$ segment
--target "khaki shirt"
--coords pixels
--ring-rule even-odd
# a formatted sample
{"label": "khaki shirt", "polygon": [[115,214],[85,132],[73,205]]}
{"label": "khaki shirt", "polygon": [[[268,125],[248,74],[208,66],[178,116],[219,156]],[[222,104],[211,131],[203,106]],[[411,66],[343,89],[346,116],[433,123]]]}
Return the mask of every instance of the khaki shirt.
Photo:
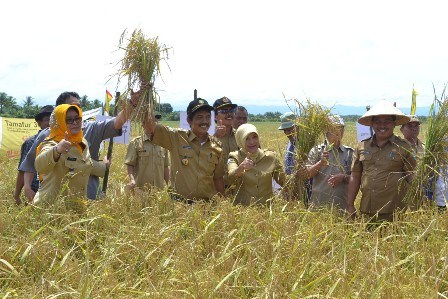
{"label": "khaki shirt", "polygon": [[135,180],[137,187],[142,188],[146,185],[149,186],[154,186],[161,189],[164,189],[164,169],[169,166],[169,156],[167,150],[159,146],[152,143],[146,134],[141,135],[143,136],[136,137],[130,141],[124,163],[130,166],[134,166]]}
{"label": "khaki shirt", "polygon": [[248,170],[240,177],[236,177],[236,171],[239,165],[242,163],[246,156],[241,150],[235,151],[230,153],[227,165],[229,180],[231,184],[236,186],[235,191],[235,203],[247,206],[254,203],[261,204],[266,204],[268,199],[273,198],[272,181],[273,177],[277,183],[282,186],[284,185],[286,178],[281,162],[276,152],[264,149],[254,162],[255,162],[254,167]]}
{"label": "khaki shirt", "polygon": [[[69,152],[62,154],[57,162],[54,161],[53,154],[53,149],[58,143],[52,140],[43,142],[41,151],[35,160],[35,167],[42,179],[39,190],[34,198],[34,203],[45,203],[49,204],[54,203],[58,194],[63,191],[62,195],[72,198],[87,197],[87,186],[90,175],[103,177],[106,169],[105,164],[91,159],[87,142],[84,138],[82,141],[85,147],[81,155],[78,149],[72,146]],[[63,187],[67,184],[68,188]]]}
{"label": "khaki shirt", "polygon": [[[224,160],[227,161],[230,152],[237,151],[239,148],[236,141],[235,134],[236,130],[232,129],[229,135],[219,138],[218,139],[221,143],[222,147]],[[229,181],[226,173],[224,176],[224,184],[229,187]]]}
{"label": "khaki shirt", "polygon": [[376,145],[374,136],[359,143],[354,153],[353,157],[352,172],[357,172],[361,173],[361,188],[362,196],[360,209],[362,213],[371,214],[387,214],[392,213],[397,209],[402,209],[406,207],[406,203],[403,200],[409,185],[405,178],[416,167],[416,160],[409,144],[403,139],[397,136],[392,135],[384,147],[380,148]]}
{"label": "khaki shirt", "polygon": [[155,129],[152,143],[162,146],[170,151],[171,159],[171,175],[170,177],[171,185],[176,192],[187,199],[209,199],[217,193],[214,183],[214,179],[223,178],[224,174],[224,162],[221,145],[217,139],[212,136],[208,136],[207,141],[201,145],[200,141],[191,130],[174,129],[158,124]]}
{"label": "khaki shirt", "polygon": [[[348,182],[344,181],[336,187],[332,187],[327,183],[331,175],[340,174],[345,174],[349,175],[351,173],[351,169],[353,153],[353,149],[344,145],[340,145],[339,147],[329,151],[328,166],[322,166],[317,174],[313,177],[311,201],[312,207],[321,207],[327,205],[334,205],[334,207],[345,210],[348,192]],[[311,166],[318,162],[321,158],[322,152],[326,145],[327,144],[322,144],[310,150],[309,157],[308,166]]]}

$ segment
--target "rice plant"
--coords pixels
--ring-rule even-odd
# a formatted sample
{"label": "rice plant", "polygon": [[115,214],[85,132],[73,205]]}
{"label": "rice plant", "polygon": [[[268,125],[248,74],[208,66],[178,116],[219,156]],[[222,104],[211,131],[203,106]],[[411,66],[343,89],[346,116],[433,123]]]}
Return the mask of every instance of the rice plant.
{"label": "rice plant", "polygon": [[135,29],[129,37],[126,30],[122,34],[119,41],[119,50],[123,51],[123,58],[118,62],[119,68],[115,76],[118,76],[117,87],[123,79],[127,81],[126,88],[120,101],[123,105],[123,99],[127,99],[134,90],[138,90],[140,100],[137,106],[133,109],[132,120],[140,123],[147,114],[152,115],[159,102],[157,100],[158,96],[154,86],[157,77],[161,76],[160,66],[161,62],[167,60],[169,48],[165,45],[159,42],[158,37],[152,38],[146,36],[141,29]]}
{"label": "rice plant", "polygon": [[423,195],[425,189],[434,187],[434,176],[438,175],[441,168],[447,166],[448,154],[446,150],[448,147],[448,102],[445,93],[447,84],[445,86],[439,99],[434,88],[434,99],[429,111],[427,131],[424,140],[426,140],[424,153],[417,157],[417,165],[411,185],[406,195],[405,199],[414,209],[422,205],[424,196]]}

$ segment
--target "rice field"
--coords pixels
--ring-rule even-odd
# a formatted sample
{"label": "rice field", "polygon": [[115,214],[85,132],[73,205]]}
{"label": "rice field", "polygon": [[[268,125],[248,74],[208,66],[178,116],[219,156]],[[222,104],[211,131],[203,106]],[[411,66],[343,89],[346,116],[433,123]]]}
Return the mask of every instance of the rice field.
{"label": "rice field", "polygon": [[[190,206],[171,201],[165,192],[130,198],[122,193],[127,180],[124,164],[125,147],[118,144],[115,148],[108,193],[103,200],[90,203],[86,215],[77,215],[66,212],[62,204],[50,211],[15,206],[12,196],[15,180],[17,160],[0,161],[0,166],[3,171],[0,188],[0,230],[2,237],[0,243],[0,298],[448,298],[448,221],[446,213],[439,213],[434,209],[404,214],[399,221],[377,227],[370,227],[364,219],[348,220],[327,210],[309,212],[299,203],[289,203],[277,198],[271,208],[233,206],[225,199]],[[279,123],[255,123],[259,130],[262,146],[284,153],[287,141],[282,132],[277,130]],[[356,143],[355,124],[348,122],[343,143],[354,147]]]}

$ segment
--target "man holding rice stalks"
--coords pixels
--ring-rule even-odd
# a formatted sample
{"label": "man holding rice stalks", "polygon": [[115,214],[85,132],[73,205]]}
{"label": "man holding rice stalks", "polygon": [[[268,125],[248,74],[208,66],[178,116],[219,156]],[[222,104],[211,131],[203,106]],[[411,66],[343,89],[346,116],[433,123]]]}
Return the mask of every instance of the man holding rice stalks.
{"label": "man holding rice stalks", "polygon": [[372,126],[374,132],[373,136],[359,143],[354,153],[348,190],[347,211],[352,216],[357,215],[354,203],[360,188],[362,193],[360,208],[361,213],[375,220],[384,221],[392,221],[395,212],[405,209],[407,205],[404,199],[416,165],[416,160],[410,145],[403,139],[393,134],[394,126],[405,124],[409,121],[409,117],[404,114],[390,103],[383,101],[363,115],[358,121],[362,125]]}
{"label": "man holding rice stalks", "polygon": [[347,146],[341,144],[345,128],[345,124],[342,118],[338,115],[329,116],[331,124],[330,128],[326,133],[326,137],[324,143],[313,148],[309,154],[309,163],[307,167],[309,177],[313,178],[311,199],[310,208],[316,208],[330,206],[335,209],[345,211],[346,207],[348,186],[352,163],[353,149]]}
{"label": "man holding rice stalks", "polygon": [[208,200],[218,193],[225,195],[223,178],[225,169],[224,167],[225,161],[220,143],[215,137],[208,134],[208,130],[211,124],[211,112],[214,108],[208,104],[206,100],[198,98],[189,103],[187,110],[187,121],[190,126],[190,130],[174,129],[155,123],[154,119],[148,123],[148,131],[151,132],[153,137],[152,142],[169,150],[171,157],[171,173],[170,178],[172,190],[171,197],[175,200],[191,203],[197,200]]}

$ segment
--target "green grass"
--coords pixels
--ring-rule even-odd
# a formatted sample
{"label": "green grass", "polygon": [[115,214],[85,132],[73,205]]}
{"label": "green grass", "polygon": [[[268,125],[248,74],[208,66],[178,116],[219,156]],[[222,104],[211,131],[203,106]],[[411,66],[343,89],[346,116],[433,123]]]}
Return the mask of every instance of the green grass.
{"label": "green grass", "polygon": [[[232,206],[227,200],[191,206],[172,202],[165,193],[149,195],[145,203],[139,198],[129,198],[119,192],[127,181],[123,164],[125,147],[116,145],[108,194],[105,199],[91,204],[85,215],[73,215],[65,212],[63,208],[47,211],[15,206],[12,196],[17,161],[1,161],[0,167],[4,170],[0,187],[0,229],[2,236],[0,243],[0,298],[434,298],[448,296],[448,241],[448,222],[446,214],[439,214],[433,210],[405,214],[400,221],[370,229],[364,220],[348,221],[328,211],[309,212],[299,204],[293,204],[277,199],[272,208]],[[257,123],[263,146],[283,151],[287,140],[277,128],[278,123]],[[355,147],[354,124],[348,124],[345,137],[346,143]]]}

